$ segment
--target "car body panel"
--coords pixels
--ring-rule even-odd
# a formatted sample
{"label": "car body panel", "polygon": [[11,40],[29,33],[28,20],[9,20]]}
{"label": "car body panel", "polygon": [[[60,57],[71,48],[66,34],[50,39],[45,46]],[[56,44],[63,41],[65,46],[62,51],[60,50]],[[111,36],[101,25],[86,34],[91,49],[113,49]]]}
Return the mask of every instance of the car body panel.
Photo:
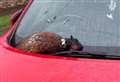
{"label": "car body panel", "polygon": [[[22,51],[16,49],[7,44],[7,38],[14,29],[16,25],[15,23],[14,26],[11,26],[10,30],[2,36],[0,38],[0,78],[0,82],[119,82],[120,80],[119,75],[120,77],[120,61],[118,60],[114,60],[96,59],[79,58],[61,57],[55,56],[51,56],[39,54],[35,54],[29,53]],[[32,1],[33,0],[30,0],[30,1],[22,13],[20,17],[22,17],[26,11]],[[18,23],[19,22],[21,18],[19,18],[16,23]]]}
{"label": "car body panel", "polygon": [[1,82],[40,82],[119,82],[120,80],[119,75],[120,77],[120,61],[118,60],[103,60],[78,58],[72,58],[60,57],[43,55],[39,55],[39,56],[20,52],[17,50],[16,49],[12,50],[12,48],[2,47],[0,45],[0,50],[3,52],[0,52],[0,68]]}

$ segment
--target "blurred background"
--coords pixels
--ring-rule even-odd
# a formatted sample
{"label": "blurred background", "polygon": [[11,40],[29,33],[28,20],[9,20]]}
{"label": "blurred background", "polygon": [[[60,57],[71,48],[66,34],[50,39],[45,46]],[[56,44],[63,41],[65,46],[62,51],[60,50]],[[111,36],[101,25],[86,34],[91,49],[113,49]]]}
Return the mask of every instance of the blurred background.
{"label": "blurred background", "polygon": [[0,35],[9,29],[10,20],[10,16],[16,11],[24,7],[28,1],[29,0],[0,0]]}

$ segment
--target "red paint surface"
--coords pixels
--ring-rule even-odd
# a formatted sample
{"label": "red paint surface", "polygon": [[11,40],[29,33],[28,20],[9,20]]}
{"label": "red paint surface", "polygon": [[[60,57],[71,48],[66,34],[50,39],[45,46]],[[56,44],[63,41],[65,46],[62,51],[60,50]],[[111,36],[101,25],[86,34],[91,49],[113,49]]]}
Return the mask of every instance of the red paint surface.
{"label": "red paint surface", "polygon": [[102,60],[90,59],[72,58],[59,57],[47,56],[40,55],[38,56],[24,53],[20,52],[15,49],[13,49],[8,46],[4,44],[1,44],[0,49],[1,50],[0,55],[0,82],[119,82],[120,80],[120,61],[118,60]]}
{"label": "red paint surface", "polygon": [[[103,60],[91,59],[73,58],[59,57],[51,56],[36,54],[26,53],[22,51],[16,49],[10,46],[6,43],[6,39],[7,37],[14,28],[16,26],[14,25],[8,32],[1,37],[0,38],[0,82],[120,82],[120,60]],[[29,5],[28,5],[23,12],[23,15],[27,9]],[[30,0],[31,3],[32,0]],[[20,20],[19,18],[18,22]]]}

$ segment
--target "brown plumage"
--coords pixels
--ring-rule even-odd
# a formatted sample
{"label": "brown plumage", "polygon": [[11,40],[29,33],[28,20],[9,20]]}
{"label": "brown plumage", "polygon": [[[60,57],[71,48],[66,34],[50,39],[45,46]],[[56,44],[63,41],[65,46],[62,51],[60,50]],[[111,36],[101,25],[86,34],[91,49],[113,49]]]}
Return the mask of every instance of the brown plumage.
{"label": "brown plumage", "polygon": [[[29,36],[21,41],[21,42],[16,45],[16,48],[22,50],[23,50],[34,53],[45,53],[45,54],[49,53],[53,53],[65,50],[71,50],[69,49],[78,50],[82,50],[81,46],[82,48],[82,46],[78,41],[78,39],[76,42],[76,39],[67,39],[69,38],[65,39],[64,38],[59,35],[55,33],[49,32],[37,32],[35,33],[34,33],[30,36]],[[64,41],[65,40],[65,43]]]}

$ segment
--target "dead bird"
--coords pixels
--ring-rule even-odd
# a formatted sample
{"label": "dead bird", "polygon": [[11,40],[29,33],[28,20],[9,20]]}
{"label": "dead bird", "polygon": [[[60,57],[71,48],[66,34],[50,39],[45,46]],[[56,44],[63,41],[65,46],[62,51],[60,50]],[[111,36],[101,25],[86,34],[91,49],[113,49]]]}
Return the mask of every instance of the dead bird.
{"label": "dead bird", "polygon": [[83,48],[82,44],[76,39],[71,36],[71,38],[64,38],[57,34],[52,32],[38,32],[34,33],[31,35],[27,37],[21,41],[16,45],[16,48],[22,50],[34,53],[38,53],[49,54],[58,52],[68,50],[82,50]]}
{"label": "dead bird", "polygon": [[66,45],[69,50],[81,50],[79,51],[83,50],[83,46],[79,41],[79,40],[75,38],[71,35],[71,37],[70,38],[66,38]]}

